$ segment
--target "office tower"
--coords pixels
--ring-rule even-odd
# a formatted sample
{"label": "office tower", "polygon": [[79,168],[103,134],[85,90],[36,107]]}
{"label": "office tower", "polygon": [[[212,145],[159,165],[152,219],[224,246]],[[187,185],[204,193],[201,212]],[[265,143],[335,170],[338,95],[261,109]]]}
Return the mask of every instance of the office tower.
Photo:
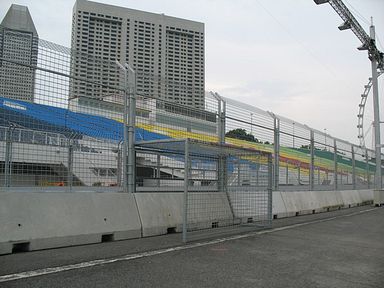
{"label": "office tower", "polygon": [[36,66],[38,54],[38,35],[31,16],[27,7],[14,4],[13,3],[4,18],[0,26],[0,96],[27,101],[33,102],[34,98],[35,69],[30,66]]}
{"label": "office tower", "polygon": [[119,71],[105,64],[97,64],[85,60],[85,55],[89,58],[93,56],[112,62],[116,60],[130,64],[137,73],[137,91],[138,95],[155,97],[198,108],[204,108],[204,24],[188,20],[152,13],[82,0],[76,0],[73,11],[72,40],[72,49],[76,51],[71,71],[74,76],[108,84],[104,87],[98,87],[74,81],[70,93],[70,98],[87,97],[102,99],[114,93],[108,86],[118,86],[121,82]]}

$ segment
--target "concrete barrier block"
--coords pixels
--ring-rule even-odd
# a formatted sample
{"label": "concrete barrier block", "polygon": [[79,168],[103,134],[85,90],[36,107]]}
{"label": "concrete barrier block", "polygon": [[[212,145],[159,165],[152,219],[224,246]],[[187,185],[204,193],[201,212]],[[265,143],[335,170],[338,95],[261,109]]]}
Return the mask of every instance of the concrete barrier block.
{"label": "concrete barrier block", "polygon": [[[169,230],[178,232],[182,232],[183,214],[183,193],[163,193],[136,193],[137,203],[142,223],[144,237],[149,236],[166,234]],[[194,193],[192,192],[188,194],[188,204],[190,205],[188,211],[188,222],[190,227],[197,227],[201,229],[205,228],[220,227],[225,224],[228,220],[233,218],[226,193],[219,193],[215,192],[211,193]],[[197,205],[192,208],[191,205]]]}
{"label": "concrete barrier block", "polygon": [[272,211],[273,215],[278,215],[286,212],[287,211],[286,206],[282,198],[282,193],[284,192],[278,191],[273,191],[272,196],[273,201],[272,202]]}
{"label": "concrete barrier block", "polygon": [[86,235],[77,235],[62,237],[54,237],[39,239],[31,239],[30,242],[29,249],[30,251],[63,247],[81,245],[96,243],[101,242],[101,234],[90,234]]}
{"label": "concrete barrier block", "polygon": [[0,255],[7,254],[13,253],[12,252],[13,245],[11,243],[7,242],[2,242],[4,243],[0,243]]}
{"label": "concrete barrier block", "polygon": [[380,206],[384,204],[384,190],[374,190],[374,195],[373,204],[376,206]]}
{"label": "concrete barrier block", "polygon": [[119,193],[95,193],[91,192],[77,193],[50,193],[46,192],[36,193],[9,192],[0,194],[0,243],[10,243],[29,242],[29,249],[33,250],[101,242],[102,234],[117,234],[116,240],[141,237],[141,225],[133,194]]}
{"label": "concrete barrier block", "polygon": [[175,228],[176,232],[180,232],[182,228],[183,195],[183,193],[167,193],[136,193],[136,198],[142,224],[142,229],[143,237],[157,235],[167,234],[167,228]]}

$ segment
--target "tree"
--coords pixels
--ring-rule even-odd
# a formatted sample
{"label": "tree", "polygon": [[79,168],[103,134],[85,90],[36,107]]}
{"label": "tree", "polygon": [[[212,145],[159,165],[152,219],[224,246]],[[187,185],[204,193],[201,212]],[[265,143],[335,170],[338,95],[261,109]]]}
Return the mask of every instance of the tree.
{"label": "tree", "polygon": [[258,139],[256,138],[251,134],[247,133],[245,129],[239,128],[228,131],[225,135],[225,136],[230,138],[234,138],[251,142],[254,142],[259,143]]}

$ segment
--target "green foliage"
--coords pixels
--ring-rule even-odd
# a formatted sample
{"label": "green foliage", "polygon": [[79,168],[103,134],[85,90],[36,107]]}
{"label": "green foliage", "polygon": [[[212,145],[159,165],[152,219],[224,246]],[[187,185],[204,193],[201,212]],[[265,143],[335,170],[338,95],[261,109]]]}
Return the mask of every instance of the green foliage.
{"label": "green foliage", "polygon": [[258,139],[256,138],[251,134],[246,132],[246,130],[241,128],[237,128],[229,131],[225,134],[225,136],[230,138],[234,138],[251,142],[254,142],[259,143]]}

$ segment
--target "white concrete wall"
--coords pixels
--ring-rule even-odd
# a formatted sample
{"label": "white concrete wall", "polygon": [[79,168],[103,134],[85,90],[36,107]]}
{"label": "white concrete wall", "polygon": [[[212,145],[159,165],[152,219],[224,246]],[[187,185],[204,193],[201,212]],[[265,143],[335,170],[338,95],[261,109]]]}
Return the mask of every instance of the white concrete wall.
{"label": "white concrete wall", "polygon": [[273,191],[273,215],[278,218],[287,217],[298,215],[315,213],[356,206],[373,200],[373,190],[347,190],[343,191],[289,191],[285,192],[281,191]]}
{"label": "white concrete wall", "polygon": [[10,253],[15,243],[29,242],[29,250],[35,250],[55,247],[76,245],[101,242],[102,234],[113,234],[114,240],[128,239],[141,237],[141,226],[133,195],[120,193],[16,193],[8,193],[0,192],[0,254]]}
{"label": "white concrete wall", "polygon": [[[95,193],[91,192],[77,193],[68,193],[32,192],[28,193],[14,192],[0,192],[0,254],[11,253],[14,244],[29,242],[29,250],[33,250],[100,242],[103,234],[113,234],[114,240],[118,240],[166,234],[168,228],[174,227],[176,231],[181,231],[182,227],[183,203],[183,193],[160,192],[131,194],[117,193]],[[373,200],[373,190],[353,190],[351,191],[319,191],[273,192],[273,215],[278,218],[325,211],[354,206]],[[190,209],[190,221],[198,221],[209,227],[213,221],[217,221],[219,226],[233,216],[225,193],[207,192],[205,193],[190,193],[189,205],[198,205]]]}
{"label": "white concrete wall", "polygon": [[[182,232],[183,214],[183,193],[163,193],[137,193],[136,197],[142,223],[143,237],[166,234],[168,228],[175,228],[176,232]],[[233,218],[230,206],[226,194],[214,192],[196,193],[190,192],[188,202],[189,207],[188,212],[188,221],[189,225],[197,225],[201,229],[211,227],[213,221],[219,224]]]}

